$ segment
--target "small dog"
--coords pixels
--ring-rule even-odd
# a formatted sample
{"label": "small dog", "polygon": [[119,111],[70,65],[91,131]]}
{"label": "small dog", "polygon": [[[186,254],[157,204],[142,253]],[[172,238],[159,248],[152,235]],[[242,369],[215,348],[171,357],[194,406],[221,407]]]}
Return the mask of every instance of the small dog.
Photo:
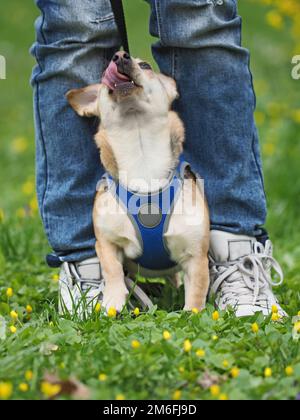
{"label": "small dog", "polygon": [[[147,277],[167,276],[180,270],[184,272],[185,300],[185,310],[197,309],[201,310],[205,307],[209,284],[208,258],[209,238],[209,214],[203,190],[196,177],[187,164],[181,160],[185,132],[183,124],[177,114],[171,110],[171,105],[178,96],[177,87],[174,80],[162,74],[155,73],[149,64],[139,59],[134,59],[124,52],[117,52],[104,75],[101,83],[68,92],[67,99],[75,111],[82,117],[99,117],[101,122],[95,139],[100,151],[101,161],[108,173],[99,185],[93,213],[93,217],[96,240],[96,251],[101,264],[105,283],[103,306],[107,309],[114,307],[120,312],[125,305],[128,294],[125,282],[124,266],[131,273],[139,272]],[[162,205],[148,201],[150,196],[165,200],[164,191],[171,190],[171,186],[174,191],[166,210],[162,212]],[[124,197],[120,198],[122,191],[129,201],[137,197],[135,201],[137,210],[133,218]],[[153,236],[154,243],[150,238],[155,229],[161,231]],[[147,250],[148,256],[143,255]]]}

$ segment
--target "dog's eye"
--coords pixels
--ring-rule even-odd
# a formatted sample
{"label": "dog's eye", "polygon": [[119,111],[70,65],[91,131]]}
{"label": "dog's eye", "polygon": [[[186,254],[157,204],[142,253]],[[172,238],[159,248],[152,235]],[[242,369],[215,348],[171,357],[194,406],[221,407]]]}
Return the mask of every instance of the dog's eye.
{"label": "dog's eye", "polygon": [[151,65],[146,62],[143,62],[139,63],[139,65],[142,70],[152,70],[152,69]]}

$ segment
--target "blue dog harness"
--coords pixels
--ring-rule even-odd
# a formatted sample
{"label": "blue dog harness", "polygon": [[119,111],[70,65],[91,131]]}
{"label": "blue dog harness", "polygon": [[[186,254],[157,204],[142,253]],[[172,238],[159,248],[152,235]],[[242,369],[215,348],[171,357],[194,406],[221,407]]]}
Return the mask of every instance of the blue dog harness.
{"label": "blue dog harness", "polygon": [[170,218],[183,186],[185,168],[190,165],[181,158],[179,164],[172,174],[170,175],[168,184],[162,189],[152,193],[141,193],[134,191],[128,189],[114,179],[110,174],[106,173],[100,183],[105,182],[107,186],[126,211],[134,227],[142,249],[142,254],[133,262],[128,261],[125,265],[132,271],[137,272],[146,277],[156,277],[168,275],[179,271],[180,267],[172,259],[165,240],[164,235],[168,229]]}

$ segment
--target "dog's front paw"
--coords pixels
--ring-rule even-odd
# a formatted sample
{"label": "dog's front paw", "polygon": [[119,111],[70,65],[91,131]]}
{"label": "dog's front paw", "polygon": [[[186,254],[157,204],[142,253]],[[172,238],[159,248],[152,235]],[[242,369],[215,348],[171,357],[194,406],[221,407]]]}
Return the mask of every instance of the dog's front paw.
{"label": "dog's front paw", "polygon": [[107,312],[110,308],[114,308],[119,313],[122,311],[126,303],[127,298],[128,294],[128,291],[125,286],[125,288],[120,288],[120,290],[108,290],[108,289],[104,291],[103,302],[103,304],[102,304]]}

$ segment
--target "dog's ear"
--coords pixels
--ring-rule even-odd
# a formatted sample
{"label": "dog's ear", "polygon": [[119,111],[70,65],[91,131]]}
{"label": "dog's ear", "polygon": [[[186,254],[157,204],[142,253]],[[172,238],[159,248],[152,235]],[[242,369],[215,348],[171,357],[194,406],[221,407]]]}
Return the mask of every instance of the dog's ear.
{"label": "dog's ear", "polygon": [[95,84],[81,89],[77,89],[67,92],[66,97],[68,101],[72,107],[77,113],[79,115],[83,117],[88,117],[99,116],[100,111],[99,110],[99,106],[98,102],[99,92],[102,84]]}
{"label": "dog's ear", "polygon": [[159,79],[165,88],[169,99],[170,104],[172,104],[179,96],[176,83],[174,79],[163,74],[160,74],[158,75]]}

